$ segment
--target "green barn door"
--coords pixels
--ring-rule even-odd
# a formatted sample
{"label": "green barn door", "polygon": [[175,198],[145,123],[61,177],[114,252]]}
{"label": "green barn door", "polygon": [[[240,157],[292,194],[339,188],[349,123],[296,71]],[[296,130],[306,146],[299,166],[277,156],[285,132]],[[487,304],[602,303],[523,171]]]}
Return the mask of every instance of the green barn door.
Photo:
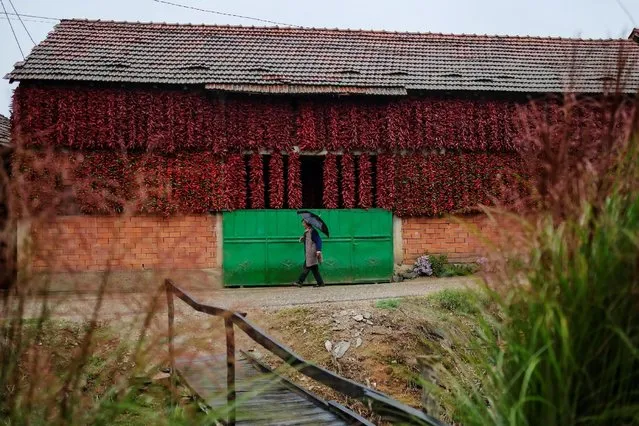
{"label": "green barn door", "polygon": [[[225,286],[246,286],[290,284],[297,279],[304,261],[304,249],[299,239],[303,232],[301,220],[294,210],[240,210],[223,214],[223,270]],[[321,216],[330,229],[331,238],[322,235],[324,262],[319,269],[327,283],[386,282],[392,276],[393,264],[392,217],[390,212],[381,209],[359,210],[318,210],[312,210]]]}

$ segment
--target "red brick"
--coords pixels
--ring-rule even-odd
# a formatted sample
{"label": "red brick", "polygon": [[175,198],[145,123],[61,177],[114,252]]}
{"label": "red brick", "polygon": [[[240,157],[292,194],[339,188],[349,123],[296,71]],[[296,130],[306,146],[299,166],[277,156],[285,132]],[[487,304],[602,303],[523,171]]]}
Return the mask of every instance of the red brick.
{"label": "red brick", "polygon": [[[163,219],[144,217],[134,217],[126,218],[73,216],[75,217],[59,217],[33,227],[34,252],[32,267],[37,271],[94,271],[105,270],[110,264],[112,268],[128,270],[141,269],[143,262],[145,267],[174,268],[191,268],[214,267],[217,253],[217,237],[215,233],[215,218],[210,216],[194,216]],[[183,257],[175,256],[182,253]]]}
{"label": "red brick", "polygon": [[451,260],[458,259],[468,260],[481,255],[487,255],[492,246],[488,243],[503,243],[517,238],[518,233],[516,224],[507,225],[495,224],[483,215],[462,216],[459,221],[454,218],[409,218],[403,219],[402,228],[404,260],[407,264],[414,261],[417,256],[425,252],[436,254],[447,254]]}

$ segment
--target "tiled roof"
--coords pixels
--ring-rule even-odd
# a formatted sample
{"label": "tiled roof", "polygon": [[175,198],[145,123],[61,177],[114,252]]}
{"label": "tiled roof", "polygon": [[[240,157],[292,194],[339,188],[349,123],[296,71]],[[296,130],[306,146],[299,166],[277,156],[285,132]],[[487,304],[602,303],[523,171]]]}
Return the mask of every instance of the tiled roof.
{"label": "tiled roof", "polygon": [[8,145],[10,141],[10,119],[0,114],[0,146],[3,145]]}
{"label": "tiled roof", "polygon": [[368,88],[373,91],[395,94],[407,90],[466,90],[540,92],[560,92],[566,90],[588,93],[600,92],[614,83],[620,56],[628,61],[623,80],[626,91],[635,92],[639,87],[639,44],[627,39],[604,40],[412,33],[353,30],[168,24],[75,20],[62,20],[43,42],[36,46],[24,63],[19,63],[6,77],[15,80],[66,80],[210,85],[222,89],[237,90],[274,92],[277,87],[290,86],[285,92],[307,93],[304,87],[333,86],[327,91]]}

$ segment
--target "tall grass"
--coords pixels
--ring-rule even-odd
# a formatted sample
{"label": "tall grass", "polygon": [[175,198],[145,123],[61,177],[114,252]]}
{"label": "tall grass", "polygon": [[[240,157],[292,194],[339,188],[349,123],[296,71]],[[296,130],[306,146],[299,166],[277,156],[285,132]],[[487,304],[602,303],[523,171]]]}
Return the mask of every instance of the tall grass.
{"label": "tall grass", "polygon": [[[476,385],[471,388],[458,385],[452,387],[454,420],[465,425],[610,425],[639,424],[639,138],[628,138],[600,148],[598,163],[584,156],[574,163],[557,163],[553,166],[539,161],[535,167],[573,168],[552,175],[575,177],[569,199],[562,198],[559,189],[567,186],[564,180],[544,181],[545,193],[537,192],[544,210],[535,212],[536,221],[531,224],[532,250],[527,264],[518,271],[526,275],[525,283],[512,277],[491,294],[500,306],[500,313],[484,323],[484,332],[474,349],[482,355],[472,370],[479,375]],[[568,140],[555,140],[554,145],[568,144]]]}
{"label": "tall grass", "polygon": [[[147,292],[121,301],[121,308],[138,315],[114,319],[112,293],[119,288],[110,266],[87,286],[82,277],[67,273],[69,294],[53,296],[50,292],[54,278],[50,273],[35,273],[29,268],[32,254],[39,247],[24,234],[18,242],[15,231],[20,222],[43,228],[55,219],[59,209],[73,210],[76,190],[90,184],[92,178],[78,179],[75,186],[57,191],[50,204],[40,209],[31,209],[25,183],[25,173],[14,166],[11,177],[9,161],[0,168],[0,208],[0,241],[0,282],[3,288],[0,292],[0,425],[55,425],[100,424],[109,425],[192,424],[206,417],[185,400],[172,400],[167,388],[157,383],[149,383],[160,367],[168,364],[166,356],[166,316],[162,314],[164,294],[160,286],[168,271],[141,278],[140,288],[148,288]],[[53,182],[68,179],[67,163],[56,160],[53,149],[39,151],[25,148],[21,139],[14,142],[13,157],[29,158],[28,172],[44,175]],[[125,208],[119,220],[125,220],[136,212],[135,203],[144,201],[148,194],[141,188],[135,201],[129,204],[121,200]],[[47,267],[56,271],[73,272],[65,261],[47,258]],[[121,255],[114,244],[108,247],[109,265]],[[23,244],[23,256],[16,260],[12,255],[17,242]],[[89,253],[94,242],[85,237],[81,242],[82,249]],[[84,300],[75,309],[73,301],[79,301],[77,291],[85,288]],[[59,322],[58,314],[71,317],[73,321]]]}

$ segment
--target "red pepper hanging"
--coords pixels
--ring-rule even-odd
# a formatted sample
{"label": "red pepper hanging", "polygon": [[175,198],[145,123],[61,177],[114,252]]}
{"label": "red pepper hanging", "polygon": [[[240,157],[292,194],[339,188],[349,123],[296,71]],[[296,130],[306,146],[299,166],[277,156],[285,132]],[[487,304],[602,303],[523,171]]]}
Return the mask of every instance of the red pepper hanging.
{"label": "red pepper hanging", "polygon": [[[103,109],[100,121],[98,146],[101,148],[112,149],[118,149],[115,139],[115,132],[114,125],[116,118],[114,118],[116,101],[115,96],[115,89],[105,89],[102,95],[101,101]],[[164,117],[160,117],[160,121],[164,121]]]}
{"label": "red pepper hanging", "polygon": [[289,155],[288,170],[288,207],[292,209],[297,209],[302,207],[302,192],[301,175],[300,158],[298,153],[292,153]]}
{"label": "red pepper hanging", "polygon": [[241,209],[246,209],[246,170],[243,155],[239,154],[232,154],[227,157],[224,168],[225,199],[224,202],[228,210]]}
{"label": "red pepper hanging", "polygon": [[390,149],[397,150],[402,148],[399,144],[397,140],[397,135],[399,134],[398,117],[398,106],[394,103],[389,103],[386,107],[387,111],[386,112],[386,128],[387,132],[386,137],[388,140]]}
{"label": "red pepper hanging", "polygon": [[[92,149],[118,149],[125,143],[127,149],[150,149],[157,152],[170,153],[182,150],[212,150],[217,153],[250,148],[288,149],[296,142],[302,149],[315,150],[326,148],[331,150],[384,149],[389,146],[404,150],[439,148],[469,151],[514,151],[513,141],[521,136],[536,136],[516,133],[523,130],[529,133],[534,129],[521,128],[522,113],[536,113],[528,108],[520,112],[515,104],[502,100],[471,100],[430,97],[423,99],[376,102],[307,100],[301,103],[296,117],[289,101],[277,99],[261,99],[232,98],[222,101],[213,100],[198,92],[171,90],[40,86],[34,85],[16,90],[13,104],[24,133],[31,133],[36,144],[43,145],[49,142],[57,146]],[[572,133],[583,138],[591,133],[595,139],[601,126],[591,128],[579,127],[581,121],[591,125],[595,120],[596,108],[586,104],[583,111],[566,125],[583,129]],[[551,124],[560,117],[553,117],[552,111],[562,112],[558,104],[546,102],[545,111],[538,119]],[[553,126],[558,129],[563,119]]]}
{"label": "red pepper hanging", "polygon": [[360,148],[361,146],[359,142],[358,127],[358,105],[353,102],[350,106],[348,117],[348,124],[346,128],[347,134],[347,142],[346,149],[354,150]]}
{"label": "red pepper hanging", "polygon": [[377,167],[377,172],[376,176],[377,180],[377,207],[389,210],[392,210],[394,206],[395,188],[395,158],[390,154],[382,154],[378,156]]}
{"label": "red pepper hanging", "polygon": [[333,150],[338,149],[339,145],[339,114],[338,107],[332,103],[328,107],[327,117],[327,141],[326,148]]}
{"label": "red pepper hanging", "polygon": [[32,101],[33,100],[37,109],[39,120],[33,120],[34,129],[37,129],[36,138],[38,143],[45,146],[55,142],[55,124],[56,94],[54,93],[48,94],[45,89],[38,88],[34,90]]}
{"label": "red pepper hanging", "polygon": [[218,197],[220,190],[219,173],[219,159],[209,152],[191,152],[187,153],[178,153],[171,161],[172,203],[177,206],[179,213],[190,213],[203,214],[209,211],[220,209],[220,201]]}
{"label": "red pepper hanging", "polygon": [[395,135],[395,139],[398,147],[402,149],[410,149],[411,145],[409,129],[409,118],[411,114],[410,109],[410,101],[397,101],[395,112],[397,114],[396,118],[397,134]]}
{"label": "red pepper hanging", "polygon": [[124,90],[117,90],[114,95],[113,116],[114,120],[111,127],[113,133],[111,137],[114,139],[114,146],[121,150],[125,150],[127,147],[127,121],[129,118],[126,108],[126,98]]}
{"label": "red pepper hanging", "polygon": [[54,104],[57,113],[54,117],[54,122],[48,132],[51,136],[50,141],[53,146],[68,146],[67,135],[68,134],[67,127],[68,119],[67,114],[70,106],[65,91],[58,89],[56,89],[53,94],[53,106]]}
{"label": "red pepper hanging", "polygon": [[323,202],[324,208],[334,209],[339,207],[338,171],[336,157],[334,154],[328,153],[324,161],[323,176],[324,189],[323,190]]}
{"label": "red pepper hanging", "polygon": [[[80,150],[85,157],[84,173],[78,172],[78,204],[82,212],[107,214],[121,206],[119,199],[128,197],[129,176],[119,168],[121,158],[105,153],[107,149],[121,148],[124,140],[127,149],[138,151],[154,148],[158,151],[144,162],[144,182],[155,181],[156,192],[139,208],[146,213],[169,214],[177,208],[184,214],[226,208],[246,208],[246,167],[243,155],[226,153],[230,147],[235,154],[245,148],[248,141],[246,123],[256,128],[254,143],[286,149],[294,142],[294,119],[291,105],[287,102],[264,100],[263,104],[244,99],[226,100],[230,110],[226,112],[224,103],[213,104],[198,93],[148,89],[118,89],[39,86],[18,87],[14,96],[14,126],[24,125],[25,138],[34,137],[34,144],[64,146]],[[587,127],[605,119],[593,106],[584,105],[573,120],[566,120],[561,105],[556,103],[545,104],[541,110],[530,106],[522,112],[517,104],[493,100],[479,102],[433,98],[427,102],[405,100],[388,109],[385,103],[365,106],[352,100],[340,103],[316,102],[303,115],[311,121],[304,125],[314,148],[325,146],[350,152],[357,146],[379,149],[390,140],[397,149],[434,148],[457,148],[466,153],[462,156],[451,153],[424,156],[415,154],[400,159],[389,154],[378,157],[376,206],[394,210],[401,215],[431,215],[473,209],[477,203],[489,204],[506,196],[518,196],[513,173],[520,175],[523,165],[516,162],[512,153],[498,153],[517,149],[518,139],[537,137],[539,130],[555,134],[567,130],[565,126],[583,126],[575,135],[583,139],[598,139],[601,126]],[[339,207],[341,197],[346,207],[371,205],[369,156],[359,158],[359,178],[351,154],[342,159],[343,174],[340,179],[335,156],[328,155],[325,162],[323,203],[327,208]],[[272,208],[282,207],[285,192],[290,206],[296,208],[302,206],[302,195],[299,154],[290,156],[289,185],[285,187],[281,158],[272,157],[269,190]],[[251,183],[255,195],[250,203],[252,207],[263,206],[263,171],[253,157]],[[37,184],[46,178],[38,177],[28,189],[31,199],[46,206],[46,182],[41,182],[44,189],[37,189]],[[226,160],[224,167],[215,173],[217,159],[201,152],[212,149]],[[521,121],[523,113],[544,124],[545,130]],[[173,186],[173,204],[165,196],[170,182]],[[244,113],[252,108],[261,113],[252,117]],[[81,182],[91,175],[94,188]],[[160,156],[174,150],[173,160]],[[116,191],[113,183],[117,181],[123,189]],[[210,176],[196,170],[210,170]],[[461,110],[474,112],[459,116]],[[265,117],[259,124],[254,117]],[[50,205],[58,206],[53,198]]]}
{"label": "red pepper hanging", "polygon": [[368,155],[362,154],[359,158],[359,175],[358,198],[358,206],[365,209],[371,208],[373,203],[372,182],[372,176],[371,163]]}
{"label": "red pepper hanging", "polygon": [[284,207],[284,173],[283,158],[280,153],[275,153],[270,157],[269,168],[269,202],[271,208],[280,209]]}
{"label": "red pepper hanging", "polygon": [[265,188],[264,181],[263,165],[262,156],[258,153],[256,153],[251,156],[249,165],[250,193],[250,207],[254,209],[263,209],[265,206],[264,192]]}
{"label": "red pepper hanging", "polygon": [[[166,216],[173,208],[173,204],[168,201],[168,189],[170,185],[170,179],[171,171],[166,157],[151,153],[146,153],[137,158],[134,163],[135,176],[139,176],[140,184],[136,196],[140,201],[139,208],[142,213],[153,214],[158,214]],[[84,162],[92,160],[90,158],[86,158]]]}
{"label": "red pepper hanging", "polygon": [[24,93],[22,87],[18,86],[13,93],[11,106],[12,110],[11,129],[11,139],[13,143],[21,145],[24,144],[25,128],[26,121],[25,112],[23,108]]}
{"label": "red pepper hanging", "polygon": [[[209,188],[209,196],[210,210],[215,211],[220,211],[224,209],[224,187],[222,162],[220,157],[212,154],[212,159],[210,163],[206,165],[205,169],[210,183]],[[198,153],[195,153],[196,156]]]}
{"label": "red pepper hanging", "polygon": [[[411,207],[414,203],[408,200],[416,199],[416,194],[411,194],[410,191],[415,189],[414,187],[416,178],[415,173],[414,160],[406,162],[406,157],[399,156],[395,159],[398,178],[397,193],[397,199],[400,200],[394,208],[394,212],[399,216],[403,217],[412,215]],[[380,195],[384,195],[383,189],[383,182],[379,182],[382,184],[379,188]],[[379,207],[388,208],[381,203]],[[422,188],[417,185],[418,190]],[[390,158],[390,156],[385,156],[385,158]],[[380,199],[380,204],[383,200],[385,199]],[[379,165],[383,164],[382,160]]]}
{"label": "red pepper hanging", "polygon": [[[151,96],[148,91],[143,91],[134,95],[135,100],[134,109],[137,114],[136,122],[138,127],[136,131],[137,136],[133,148],[148,150],[149,140],[149,121],[151,120],[150,115],[149,106],[152,102]],[[91,99],[90,94],[87,99]]]}
{"label": "red pepper hanging", "polygon": [[424,149],[424,141],[422,137],[423,133],[423,121],[424,123],[422,112],[423,114],[422,102],[418,101],[414,101],[409,103],[411,112],[409,123],[409,140],[410,146],[414,149]]}
{"label": "red pepper hanging", "polygon": [[226,119],[225,115],[227,102],[216,99],[210,99],[208,98],[202,99],[198,97],[198,102],[201,106],[201,112],[197,110],[194,114],[197,118],[196,132],[200,134],[199,137],[205,140],[202,146],[210,147],[214,152],[225,153],[227,148],[227,134]]}
{"label": "red pepper hanging", "polygon": [[314,149],[318,150],[325,149],[328,143],[328,128],[327,124],[328,118],[328,112],[327,105],[330,101],[325,100],[321,102],[317,100],[314,104],[314,115],[315,145]]}
{"label": "red pepper hanging", "polygon": [[264,125],[264,147],[270,149],[281,151],[290,148],[291,142],[295,138],[291,135],[294,122],[292,108],[289,100],[285,99],[276,98],[269,101],[268,105],[264,109],[262,120]]}
{"label": "red pepper hanging", "polygon": [[301,103],[297,119],[297,143],[301,150],[312,150],[317,148],[316,132],[315,125],[315,115],[311,101],[306,101]]}
{"label": "red pepper hanging", "polygon": [[351,154],[344,154],[342,157],[342,196],[345,209],[346,208],[355,208],[355,178],[354,161]]}
{"label": "red pepper hanging", "polygon": [[247,138],[245,142],[249,149],[256,149],[263,146],[262,128],[263,120],[261,117],[261,112],[263,108],[263,103],[256,101],[252,103],[249,107],[242,110],[246,117],[246,126],[245,124]]}
{"label": "red pepper hanging", "polygon": [[437,199],[438,195],[441,191],[441,186],[437,180],[436,169],[437,154],[430,154],[424,157],[421,157],[422,164],[419,171],[423,177],[423,181],[422,188],[425,190],[421,197],[423,199],[422,206],[414,206],[414,215],[424,214],[430,216],[432,216],[436,214],[438,202]]}
{"label": "red pepper hanging", "polygon": [[25,111],[22,107],[24,98],[25,98],[24,92],[22,87],[18,86],[13,93],[11,105],[12,112],[11,127],[11,137],[15,144],[16,143],[22,144],[25,142],[21,139],[25,132],[25,121],[26,123]]}

